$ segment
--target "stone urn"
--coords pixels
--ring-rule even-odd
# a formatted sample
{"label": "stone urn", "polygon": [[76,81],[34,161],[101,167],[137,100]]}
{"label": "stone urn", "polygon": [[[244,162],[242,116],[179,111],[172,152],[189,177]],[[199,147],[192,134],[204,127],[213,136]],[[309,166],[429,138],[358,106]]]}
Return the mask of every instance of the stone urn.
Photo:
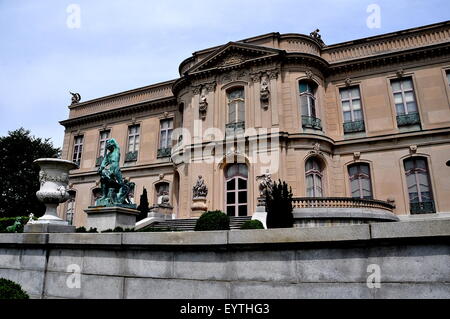
{"label": "stone urn", "polygon": [[46,208],[45,214],[37,220],[27,223],[30,224],[49,224],[67,226],[68,222],[62,219],[57,216],[57,208],[59,204],[66,201],[71,197],[68,191],[69,175],[69,171],[79,167],[73,162],[66,160],[50,158],[42,158],[34,161],[36,163],[40,166],[39,178],[40,184],[40,188],[36,195],[39,200],[45,204]]}

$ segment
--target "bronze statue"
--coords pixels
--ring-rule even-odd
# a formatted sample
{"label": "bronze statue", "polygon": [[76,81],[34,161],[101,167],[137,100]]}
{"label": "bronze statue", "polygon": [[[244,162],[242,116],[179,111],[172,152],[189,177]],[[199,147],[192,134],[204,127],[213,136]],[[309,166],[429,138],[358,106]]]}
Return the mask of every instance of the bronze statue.
{"label": "bronze statue", "polygon": [[134,189],[135,184],[124,179],[122,176],[120,168],[120,147],[115,139],[109,139],[106,143],[107,152],[98,170],[100,175],[101,193],[102,196],[96,200],[96,206],[118,206],[132,208],[136,208],[136,205],[131,202],[130,198],[130,194]]}
{"label": "bronze statue", "polygon": [[78,93],[73,93],[69,91],[69,93],[72,95],[71,102],[72,100],[71,104],[75,104],[80,102],[81,98],[81,95]]}

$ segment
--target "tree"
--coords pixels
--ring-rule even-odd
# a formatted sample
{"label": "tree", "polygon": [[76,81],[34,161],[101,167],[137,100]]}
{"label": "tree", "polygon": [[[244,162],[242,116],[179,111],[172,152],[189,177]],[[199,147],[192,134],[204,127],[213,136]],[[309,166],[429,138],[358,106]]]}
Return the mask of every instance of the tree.
{"label": "tree", "polygon": [[289,228],[293,227],[293,223],[294,221],[292,211],[293,211],[292,200],[292,190],[290,186],[288,189],[288,185],[286,182],[279,180],[279,182],[274,182],[272,186],[268,192],[266,192],[266,202],[267,218],[266,220],[267,228]]}
{"label": "tree", "polygon": [[32,162],[39,158],[55,158],[59,157],[61,152],[59,148],[54,148],[50,139],[41,139],[30,135],[30,131],[22,128],[17,130],[8,132],[8,136],[0,137],[0,192],[1,196],[0,201],[0,217],[28,216],[31,212],[37,217],[42,216],[45,211],[45,205],[37,200],[36,193],[40,189],[39,177],[39,166]]}
{"label": "tree", "polygon": [[138,207],[137,208],[140,212],[137,218],[137,221],[139,221],[147,217],[147,215],[149,211],[149,204],[148,200],[147,191],[145,187],[143,188],[143,192],[140,197],[140,203]]}

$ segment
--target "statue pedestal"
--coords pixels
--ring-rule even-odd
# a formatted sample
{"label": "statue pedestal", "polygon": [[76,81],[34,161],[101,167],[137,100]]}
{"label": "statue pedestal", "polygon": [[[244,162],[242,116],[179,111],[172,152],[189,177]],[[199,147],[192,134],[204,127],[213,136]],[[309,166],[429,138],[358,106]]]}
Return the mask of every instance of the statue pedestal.
{"label": "statue pedestal", "polygon": [[88,216],[87,221],[87,229],[93,228],[97,228],[98,231],[101,231],[109,229],[113,229],[117,227],[122,227],[123,229],[130,228],[134,228],[136,223],[136,219],[140,212],[138,211],[139,210],[115,206],[117,207],[90,207],[84,210]]}
{"label": "statue pedestal", "polygon": [[267,214],[266,210],[265,203],[264,199],[261,197],[258,198],[258,203],[256,208],[256,212],[254,212],[252,216],[252,220],[259,220],[263,225],[265,229],[267,229],[267,225],[266,222],[267,218]]}
{"label": "statue pedestal", "polygon": [[193,198],[193,203],[191,207],[191,217],[200,217],[203,213],[207,211],[206,198],[207,197],[196,197],[198,198]]}

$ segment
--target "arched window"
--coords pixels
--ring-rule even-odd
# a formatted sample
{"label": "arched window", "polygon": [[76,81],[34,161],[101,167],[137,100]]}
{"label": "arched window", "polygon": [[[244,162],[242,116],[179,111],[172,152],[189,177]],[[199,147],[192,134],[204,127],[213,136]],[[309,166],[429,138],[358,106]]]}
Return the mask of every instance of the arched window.
{"label": "arched window", "polygon": [[248,204],[247,191],[248,167],[244,164],[233,164],[226,167],[225,171],[226,185],[225,193],[226,199],[226,211],[228,216],[247,216]]}
{"label": "arched window", "polygon": [[169,195],[169,183],[165,182],[161,182],[155,185],[156,203],[157,204],[161,204],[162,202],[162,197],[165,195]]}
{"label": "arched window", "polygon": [[428,167],[426,158],[422,157],[415,157],[404,160],[404,164],[405,172],[410,204],[410,210],[412,214],[429,213],[433,213],[435,212]]}
{"label": "arched window", "polygon": [[373,199],[372,192],[371,183],[370,168],[368,164],[364,163],[359,163],[357,164],[353,164],[348,167],[349,181],[350,183],[351,195],[353,198],[368,199]]}
{"label": "arched window", "polygon": [[317,129],[321,129],[321,121],[317,118],[316,105],[316,96],[317,86],[314,82],[310,81],[303,80],[299,82],[300,106],[302,118],[302,127]]}
{"label": "arched window", "polygon": [[313,158],[308,159],[305,165],[306,172],[305,176],[306,180],[306,197],[323,197],[323,191],[322,182],[323,172],[322,174],[323,169],[321,164],[316,158],[312,157]]}
{"label": "arched window", "polygon": [[226,130],[228,134],[243,133],[245,126],[245,96],[243,87],[236,87],[227,91],[228,124],[226,126]]}

